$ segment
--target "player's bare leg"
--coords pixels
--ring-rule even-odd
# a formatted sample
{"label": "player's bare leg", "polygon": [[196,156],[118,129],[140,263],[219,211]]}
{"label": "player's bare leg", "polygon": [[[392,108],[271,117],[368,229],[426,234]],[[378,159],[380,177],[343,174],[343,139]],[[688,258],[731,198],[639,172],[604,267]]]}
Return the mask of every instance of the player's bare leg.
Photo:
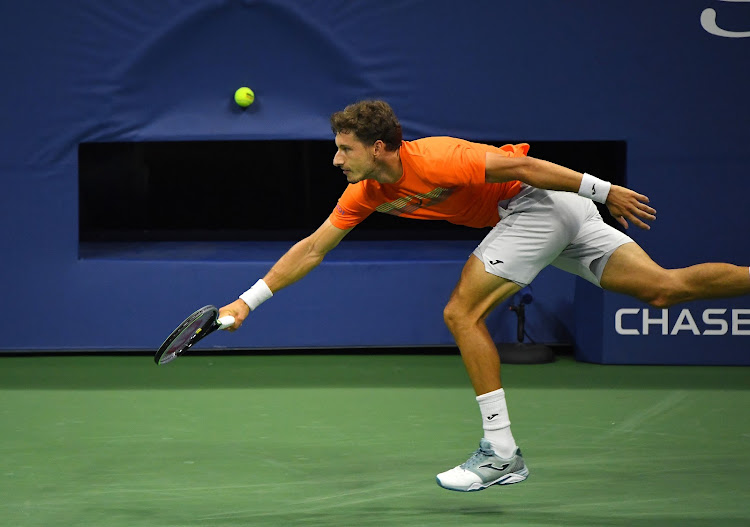
{"label": "player's bare leg", "polygon": [[444,318],[455,339],[476,394],[483,422],[484,436],[480,442],[480,448],[465,462],[437,476],[437,484],[450,490],[465,491],[481,490],[495,484],[510,484],[525,480],[529,473],[522,456],[510,431],[510,422],[501,381],[498,351],[486,327],[485,319],[498,304],[520,290],[519,285],[486,272],[483,263],[473,254],[464,267],[461,277],[444,311]]}
{"label": "player's bare leg", "polygon": [[745,266],[740,266],[724,263],[705,263],[677,269],[665,269],[654,262],[643,249],[635,243],[629,243],[620,247],[612,254],[602,274],[601,283],[603,288],[635,297],[655,307],[665,308],[679,303],[704,299],[722,298],[746,295],[750,294],[750,270]]}
{"label": "player's bare leg", "polygon": [[519,291],[521,287],[514,283],[486,272],[483,263],[473,254],[464,266],[460,279],[444,311],[445,322],[453,335],[461,353],[469,377],[478,396],[501,388],[500,363],[497,349],[486,327],[485,319],[497,305]]}

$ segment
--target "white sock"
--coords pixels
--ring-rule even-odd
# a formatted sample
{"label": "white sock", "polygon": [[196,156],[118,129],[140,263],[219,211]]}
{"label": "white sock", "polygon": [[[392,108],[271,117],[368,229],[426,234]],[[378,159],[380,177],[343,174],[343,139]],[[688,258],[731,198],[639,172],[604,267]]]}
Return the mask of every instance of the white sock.
{"label": "white sock", "polygon": [[506,459],[512,457],[517,447],[510,429],[510,422],[506,403],[504,390],[502,388],[476,397],[482,416],[482,420],[484,432],[484,438],[490,442],[495,453],[499,456]]}

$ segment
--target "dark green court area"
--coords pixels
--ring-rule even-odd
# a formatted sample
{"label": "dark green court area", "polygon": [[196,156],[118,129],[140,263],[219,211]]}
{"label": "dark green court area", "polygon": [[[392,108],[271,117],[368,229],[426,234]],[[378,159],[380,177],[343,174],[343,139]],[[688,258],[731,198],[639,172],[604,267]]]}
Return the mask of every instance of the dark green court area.
{"label": "dark green court area", "polygon": [[513,431],[532,473],[526,483],[465,494],[446,491],[435,484],[435,474],[466,460],[482,436],[479,410],[458,354],[352,354],[191,355],[159,368],[145,355],[0,356],[0,525],[9,527],[100,526],[438,526],[729,527],[750,525],[750,368],[703,367],[607,366],[578,363],[566,356],[546,365],[505,365],[503,374]]}

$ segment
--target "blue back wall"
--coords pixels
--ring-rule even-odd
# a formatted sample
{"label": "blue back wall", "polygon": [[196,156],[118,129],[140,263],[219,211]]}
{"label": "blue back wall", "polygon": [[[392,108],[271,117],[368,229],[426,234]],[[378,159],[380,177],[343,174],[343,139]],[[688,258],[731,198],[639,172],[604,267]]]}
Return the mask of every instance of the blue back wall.
{"label": "blue back wall", "polygon": [[[177,140],[330,139],[329,114],[362,98],[386,98],[400,116],[407,140],[428,135],[529,141],[556,140],[626,140],[628,186],[648,195],[660,214],[651,231],[630,234],[664,266],[682,266],[707,260],[749,264],[748,205],[750,146],[750,3],[713,0],[648,1],[530,0],[525,2],[428,0],[311,2],[302,0],[182,0],[151,2],[77,0],[59,3],[2,2],[0,9],[2,117],[0,121],[1,265],[0,295],[8,309],[0,321],[0,350],[153,349],[183,317],[204,304],[224,305],[250,286],[289,245],[277,244],[161,246],[120,253],[105,250],[81,253],[78,241],[77,147],[81,142]],[[411,346],[451,344],[442,322],[442,308],[474,243],[453,243],[416,247],[392,244],[380,251],[346,240],[321,267],[254,313],[248,330],[218,337],[212,345],[245,348],[327,346]],[[576,322],[574,278],[551,268],[532,285],[535,301],[529,309],[529,333],[544,342],[573,344]],[[514,319],[502,308],[489,321],[497,341],[514,341]],[[258,99],[248,111],[239,111],[231,97],[238,86],[252,86]],[[741,355],[750,338],[739,332],[721,342]],[[746,298],[722,303],[727,310],[750,308]],[[709,350],[714,342],[699,339],[689,346]],[[598,322],[610,331],[613,320]],[[734,355],[723,362],[744,362]]]}

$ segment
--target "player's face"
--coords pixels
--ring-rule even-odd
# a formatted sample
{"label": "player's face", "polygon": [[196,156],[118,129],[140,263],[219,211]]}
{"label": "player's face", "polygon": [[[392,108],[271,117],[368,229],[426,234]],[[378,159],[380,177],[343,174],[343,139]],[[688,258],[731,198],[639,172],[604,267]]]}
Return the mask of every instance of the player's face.
{"label": "player's face", "polygon": [[365,179],[372,178],[375,172],[374,150],[374,146],[369,147],[363,143],[352,133],[338,133],[335,138],[335,142],[337,147],[337,151],[333,159],[333,164],[343,171],[349,183],[356,183]]}

